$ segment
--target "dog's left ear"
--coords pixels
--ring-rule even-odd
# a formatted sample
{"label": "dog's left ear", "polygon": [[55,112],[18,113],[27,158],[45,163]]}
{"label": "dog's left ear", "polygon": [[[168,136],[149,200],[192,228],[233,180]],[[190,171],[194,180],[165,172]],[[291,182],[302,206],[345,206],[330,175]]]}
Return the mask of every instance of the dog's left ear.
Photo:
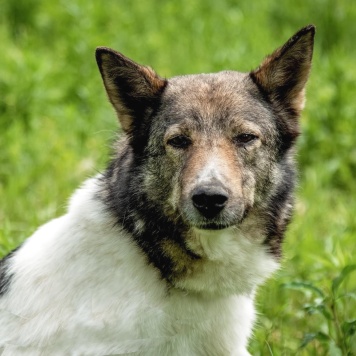
{"label": "dog's left ear", "polygon": [[138,127],[148,111],[153,109],[166,85],[167,81],[161,78],[149,67],[140,65],[134,62],[120,53],[105,47],[98,47],[96,50],[96,59],[109,99],[116,111],[123,130],[130,135],[137,125]]}
{"label": "dog's left ear", "polygon": [[301,29],[282,46],[266,58],[258,68],[250,73],[251,78],[258,85],[271,101],[290,115],[297,118],[304,106],[304,88],[310,73],[315,31],[314,25],[310,25]]}

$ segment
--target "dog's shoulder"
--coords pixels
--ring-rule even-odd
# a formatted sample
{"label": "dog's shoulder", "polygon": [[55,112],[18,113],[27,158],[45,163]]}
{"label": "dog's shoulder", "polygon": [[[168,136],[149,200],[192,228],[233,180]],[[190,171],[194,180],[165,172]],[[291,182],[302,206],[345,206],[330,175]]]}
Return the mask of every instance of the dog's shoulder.
{"label": "dog's shoulder", "polygon": [[92,349],[104,339],[114,340],[118,337],[125,335],[135,338],[138,321],[142,315],[160,301],[165,292],[164,285],[156,268],[149,265],[145,256],[105,209],[100,199],[100,178],[95,178],[86,182],[72,197],[66,214],[43,225],[15,252],[0,264],[3,294],[0,298],[0,347],[6,344],[25,345],[28,351],[32,345],[39,345],[46,340],[50,340],[53,348],[47,351],[65,351],[68,344],[75,348],[75,344],[81,345],[83,338],[88,339],[88,328],[92,330]]}

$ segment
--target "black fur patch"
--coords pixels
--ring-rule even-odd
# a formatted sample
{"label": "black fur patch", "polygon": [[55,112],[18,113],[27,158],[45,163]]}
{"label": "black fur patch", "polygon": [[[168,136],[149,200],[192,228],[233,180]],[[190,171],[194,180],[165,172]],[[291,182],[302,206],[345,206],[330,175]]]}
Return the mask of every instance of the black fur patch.
{"label": "black fur patch", "polygon": [[293,196],[296,178],[295,167],[291,167],[288,163],[282,162],[282,166],[283,178],[277,188],[276,192],[269,200],[268,206],[266,210],[266,215],[265,220],[267,223],[267,236],[264,243],[269,247],[270,252],[277,257],[280,258],[282,253],[281,248],[282,242],[284,238],[285,232],[292,216],[292,211],[294,204],[294,200]]}
{"label": "black fur patch", "polygon": [[12,275],[8,273],[8,271],[9,259],[13,256],[15,252],[19,247],[17,248],[11,252],[1,260],[0,261],[0,296],[6,293],[11,283]]}
{"label": "black fur patch", "polygon": [[[200,258],[187,249],[184,243],[185,225],[179,221],[170,221],[157,205],[147,199],[145,193],[140,191],[142,184],[142,163],[145,157],[133,152],[133,148],[127,145],[126,149],[121,156],[111,162],[103,178],[104,188],[104,200],[110,212],[117,216],[117,221],[125,230],[131,234],[138,245],[145,253],[151,263],[160,271],[162,277],[170,283],[178,272],[180,274],[185,271],[177,271],[175,263],[167,254],[164,249],[165,243],[175,244],[188,258],[195,259]],[[135,225],[140,220],[144,222],[144,228],[138,232]],[[119,170],[120,174],[114,178],[115,171]]]}

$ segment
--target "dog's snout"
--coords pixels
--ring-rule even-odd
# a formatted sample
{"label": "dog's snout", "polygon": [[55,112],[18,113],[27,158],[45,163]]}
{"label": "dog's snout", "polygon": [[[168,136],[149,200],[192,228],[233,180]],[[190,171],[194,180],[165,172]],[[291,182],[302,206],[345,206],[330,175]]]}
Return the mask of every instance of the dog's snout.
{"label": "dog's snout", "polygon": [[228,201],[228,194],[224,190],[220,189],[207,187],[208,188],[199,188],[194,191],[192,195],[192,199],[194,207],[205,217],[209,219],[214,218],[219,212],[223,210],[226,205]]}

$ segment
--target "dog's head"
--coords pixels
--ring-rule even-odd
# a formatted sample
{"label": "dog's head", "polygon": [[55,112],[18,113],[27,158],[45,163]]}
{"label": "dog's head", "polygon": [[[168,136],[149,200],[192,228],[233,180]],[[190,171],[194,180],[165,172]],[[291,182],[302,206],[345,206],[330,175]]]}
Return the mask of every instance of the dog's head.
{"label": "dog's head", "polygon": [[[223,272],[216,273],[216,286],[225,278],[230,281],[241,277],[253,253],[267,249],[274,257],[279,256],[281,242],[291,213],[294,176],[293,145],[299,133],[298,119],[304,104],[304,88],[310,71],[315,27],[308,26],[296,33],[288,42],[265,59],[259,68],[249,73],[226,71],[220,73],[179,76],[167,80],[160,77],[150,68],[138,64],[109,48],[97,48],[96,57],[108,96],[116,111],[126,136],[125,153],[119,153],[113,172],[111,202],[130,231],[137,235],[136,239],[164,275],[186,275],[197,266],[190,253],[212,260],[217,258],[235,263],[237,269],[229,267]],[[180,231],[167,230],[159,232],[164,224]],[[243,240],[249,240],[255,248],[252,253],[249,245],[243,245]],[[192,288],[197,288],[197,279],[193,279]],[[241,255],[236,263],[236,253]],[[116,186],[121,194],[115,194]],[[213,285],[211,278],[207,284]]]}
{"label": "dog's head", "polygon": [[164,207],[165,213],[173,217],[181,217],[188,225],[201,229],[221,229],[240,223],[273,187],[279,176],[278,164],[290,149],[298,134],[298,117],[304,103],[304,87],[310,71],[313,45],[314,26],[310,26],[301,30],[282,47],[266,58],[258,69],[247,74],[229,71],[219,73],[182,76],[166,80],[161,78],[150,68],[135,63],[121,54],[107,48],[98,48],[96,53],[98,63],[109,98],[117,112],[122,128],[129,137],[130,143],[136,152],[147,156],[147,173],[143,182],[148,196]]}

